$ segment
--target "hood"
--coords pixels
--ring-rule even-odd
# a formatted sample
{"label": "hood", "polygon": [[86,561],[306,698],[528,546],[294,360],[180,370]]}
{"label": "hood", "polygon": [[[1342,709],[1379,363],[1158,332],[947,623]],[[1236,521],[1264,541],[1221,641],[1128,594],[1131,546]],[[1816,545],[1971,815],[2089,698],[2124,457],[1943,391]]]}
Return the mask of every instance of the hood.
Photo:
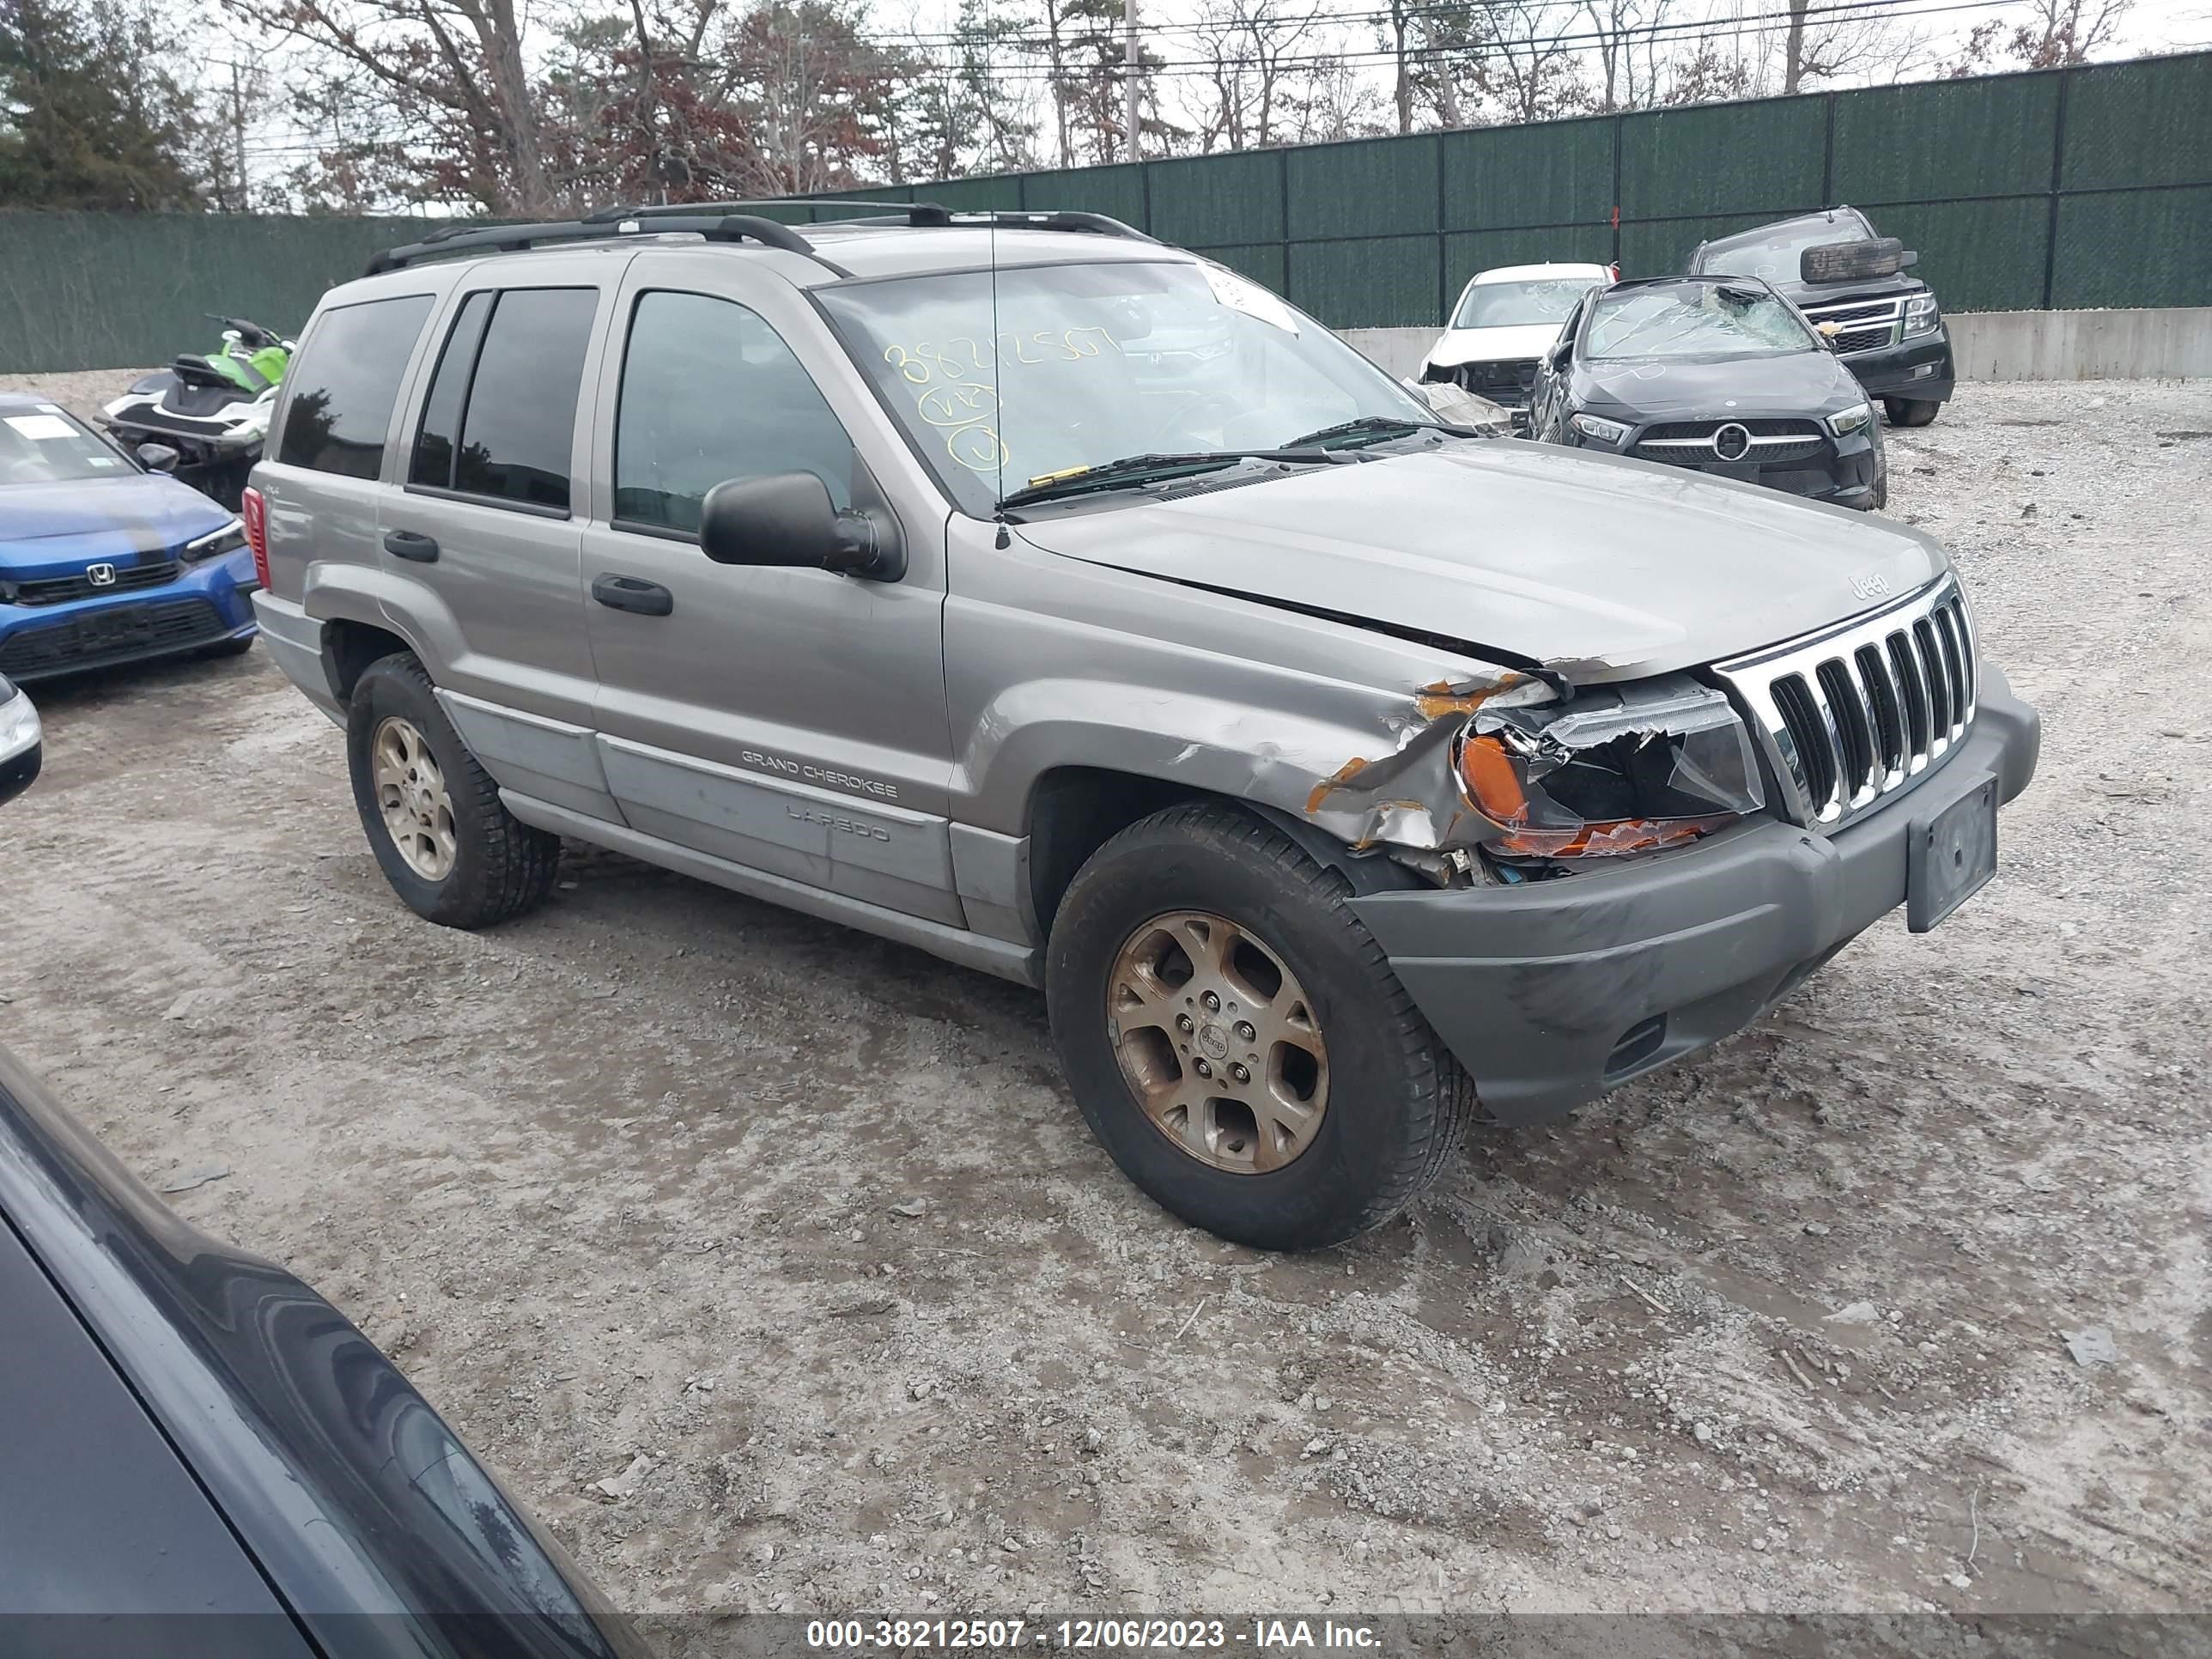
{"label": "hood", "polygon": [[1574,391],[1577,404],[1595,412],[1624,411],[1634,417],[1661,418],[1824,415],[1867,400],[1865,392],[1839,360],[1828,352],[1809,350],[1782,356],[1709,362],[1692,359],[1638,359],[1578,364]]}
{"label": "hood", "polygon": [[1445,330],[1430,350],[1427,362],[1443,367],[1454,367],[1468,362],[1531,360],[1540,356],[1558,339],[1561,325],[1554,322],[1516,326]]}
{"label": "hood", "polygon": [[67,573],[92,560],[131,559],[159,552],[223,527],[234,516],[213,501],[177,480],[164,476],[131,472],[105,478],[0,486],[0,568],[17,576]]}
{"label": "hood", "polygon": [[1170,500],[1057,513],[1020,525],[1023,538],[1055,555],[1464,641],[1481,651],[1537,660],[1582,682],[1624,679],[1696,666],[1807,633],[1869,609],[1860,592],[1905,594],[1941,574],[1948,561],[1932,538],[1890,521],[1679,469],[1510,440],[1492,439],[1346,465],[1319,466],[1263,482]]}

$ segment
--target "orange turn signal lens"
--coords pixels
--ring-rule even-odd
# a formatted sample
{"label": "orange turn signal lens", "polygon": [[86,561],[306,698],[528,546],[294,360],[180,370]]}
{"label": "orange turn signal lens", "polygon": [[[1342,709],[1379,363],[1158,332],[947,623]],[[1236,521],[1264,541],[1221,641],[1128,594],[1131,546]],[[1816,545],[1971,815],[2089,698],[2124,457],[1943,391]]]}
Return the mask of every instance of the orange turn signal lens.
{"label": "orange turn signal lens", "polygon": [[1473,805],[1493,822],[1510,830],[1526,824],[1528,814],[1528,800],[1514,763],[1498,737],[1470,736],[1462,743],[1459,761],[1460,771]]}

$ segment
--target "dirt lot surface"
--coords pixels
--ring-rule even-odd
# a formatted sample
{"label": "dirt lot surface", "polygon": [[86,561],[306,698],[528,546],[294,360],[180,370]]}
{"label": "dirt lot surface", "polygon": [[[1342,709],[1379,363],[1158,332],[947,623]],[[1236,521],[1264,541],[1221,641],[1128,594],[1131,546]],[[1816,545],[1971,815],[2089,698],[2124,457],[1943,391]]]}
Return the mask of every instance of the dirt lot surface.
{"label": "dirt lot surface", "polygon": [[[2004,821],[2001,878],[1932,937],[1885,921],[1754,1030],[1550,1130],[1485,1136],[1410,1215],[1347,1249],[1270,1260],[1176,1224],[1135,1194],[1091,1142],[1056,1077],[1039,997],[906,951],[603,854],[573,850],[550,907],[483,936],[420,923],[386,889],[353,814],[337,734],[256,653],[44,688],[48,775],[2,817],[0,1035],[153,1184],[196,1223],[285,1262],[349,1311],[632,1609],[1247,1612],[1256,1608],[2171,1609],[2212,1606],[2212,1182],[2204,832],[2212,808],[2212,386],[1968,388],[1934,428],[1891,434],[1894,507],[1949,543],[1975,595],[1984,646],[2045,716],[2044,772]],[[2077,1363],[2063,1334],[2108,1331],[2111,1363]]]}

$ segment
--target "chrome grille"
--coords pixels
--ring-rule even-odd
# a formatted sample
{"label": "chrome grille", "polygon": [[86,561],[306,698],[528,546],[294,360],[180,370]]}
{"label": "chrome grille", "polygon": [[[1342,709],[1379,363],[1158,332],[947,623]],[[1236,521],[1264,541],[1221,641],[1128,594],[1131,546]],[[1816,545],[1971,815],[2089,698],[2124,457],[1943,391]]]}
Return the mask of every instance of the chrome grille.
{"label": "chrome grille", "polygon": [[1748,434],[1748,447],[1736,460],[1769,464],[1800,461],[1820,453],[1824,445],[1821,427],[1814,421],[1799,419],[1756,418],[1736,422],[1718,419],[1658,423],[1646,428],[1633,446],[1639,458],[1656,461],[1696,465],[1719,458],[1713,446],[1714,434],[1724,425],[1741,425]]}
{"label": "chrome grille", "polygon": [[105,585],[95,585],[83,572],[60,577],[27,580],[14,583],[0,580],[0,601],[27,606],[40,606],[161,586],[176,579],[181,566],[174,558],[139,564],[113,566],[112,580]]}
{"label": "chrome grille", "polygon": [[1921,592],[1870,617],[1717,666],[1715,672],[1741,699],[1786,795],[1790,817],[1825,831],[1851,822],[1924,773],[1964,737],[1974,716],[1976,650],[1971,617],[1955,580],[1948,574]]}
{"label": "chrome grille", "polygon": [[1844,301],[1803,307],[1803,315],[1817,327],[1826,323],[1841,326],[1832,343],[1834,350],[1841,356],[1896,344],[1900,338],[1907,296],[1901,295],[1877,301]]}

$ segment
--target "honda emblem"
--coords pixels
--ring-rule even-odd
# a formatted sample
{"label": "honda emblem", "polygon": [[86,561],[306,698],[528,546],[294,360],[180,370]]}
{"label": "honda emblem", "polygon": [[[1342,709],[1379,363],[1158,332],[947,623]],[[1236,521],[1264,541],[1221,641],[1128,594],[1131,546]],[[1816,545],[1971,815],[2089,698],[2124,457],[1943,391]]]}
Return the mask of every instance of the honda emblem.
{"label": "honda emblem", "polygon": [[96,588],[114,586],[117,580],[117,568],[110,562],[94,562],[86,568],[85,575],[89,584]]}

